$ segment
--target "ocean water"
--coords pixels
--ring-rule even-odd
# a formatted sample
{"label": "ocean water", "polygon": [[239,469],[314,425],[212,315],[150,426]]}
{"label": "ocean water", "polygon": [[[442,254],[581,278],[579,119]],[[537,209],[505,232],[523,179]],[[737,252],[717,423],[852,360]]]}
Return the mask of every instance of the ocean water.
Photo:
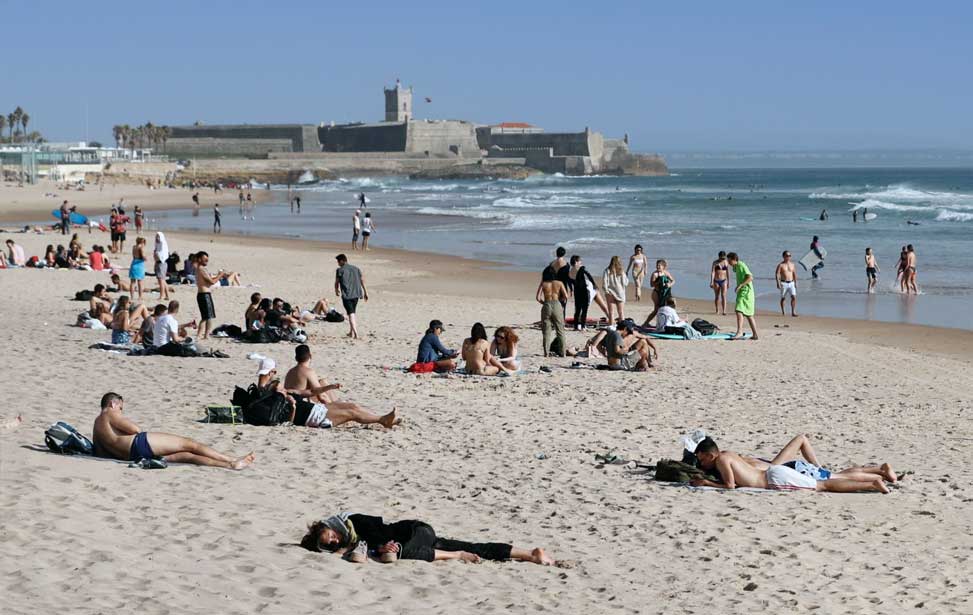
{"label": "ocean water", "polygon": [[[302,215],[290,214],[287,186],[274,186],[274,203],[257,207],[254,220],[241,220],[233,193],[227,190],[221,206],[225,231],[348,242],[357,193],[365,191],[376,226],[374,245],[454,254],[502,262],[518,269],[540,270],[552,257],[556,245],[583,256],[591,273],[600,275],[612,255],[620,255],[626,263],[635,243],[641,244],[650,260],[665,258],[677,279],[676,296],[712,298],[708,283],[710,264],[720,250],[738,252],[755,274],[759,308],[775,309],[779,298],[772,278],[782,250],[790,250],[797,260],[807,252],[812,236],[818,235],[828,254],[820,280],[812,282],[809,273],[800,271],[799,311],[808,314],[924,324],[973,329],[973,320],[965,318],[973,304],[973,169],[907,169],[705,170],[681,169],[666,177],[584,177],[538,176],[522,181],[413,181],[399,177],[353,179],[321,182],[293,188],[303,199]],[[912,243],[916,248],[921,296],[904,297],[894,288],[895,268],[901,246]],[[206,208],[198,218],[183,210],[151,214],[161,228],[205,228],[212,225],[212,213]],[[881,268],[878,294],[865,293],[864,248],[872,246]],[[865,208],[878,216],[873,221],[853,223],[852,211]],[[211,205],[215,196],[202,192],[204,206]],[[828,209],[829,221],[817,221],[822,209]]]}

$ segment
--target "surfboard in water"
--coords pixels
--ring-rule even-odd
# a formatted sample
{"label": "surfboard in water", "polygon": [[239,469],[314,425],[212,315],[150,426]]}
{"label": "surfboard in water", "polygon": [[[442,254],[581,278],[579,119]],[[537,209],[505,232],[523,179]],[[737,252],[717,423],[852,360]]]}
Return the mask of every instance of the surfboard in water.
{"label": "surfboard in water", "polygon": [[[88,224],[88,218],[85,216],[76,212],[71,212],[69,219],[71,224],[78,225],[84,225]],[[61,220],[60,209],[56,209],[51,212],[53,217],[59,221]]]}
{"label": "surfboard in water", "polygon": [[864,219],[867,220],[873,220],[877,218],[879,214],[873,213],[868,213],[864,214]]}

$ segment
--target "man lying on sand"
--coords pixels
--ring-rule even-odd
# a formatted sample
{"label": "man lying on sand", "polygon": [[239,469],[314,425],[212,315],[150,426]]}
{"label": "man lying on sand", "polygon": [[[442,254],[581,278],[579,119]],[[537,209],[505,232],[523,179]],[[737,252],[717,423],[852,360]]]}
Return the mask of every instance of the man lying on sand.
{"label": "man lying on sand", "polygon": [[314,552],[326,551],[341,555],[348,561],[355,563],[366,563],[371,555],[383,563],[392,563],[400,559],[424,560],[429,562],[456,559],[471,563],[478,563],[484,559],[498,561],[514,560],[552,566],[556,562],[540,548],[530,550],[500,543],[473,543],[437,537],[433,528],[424,522],[413,520],[406,520],[386,524],[382,518],[362,514],[340,513],[311,524],[300,545]]}
{"label": "man lying on sand", "polygon": [[249,466],[256,458],[252,452],[242,457],[234,458],[216,451],[191,439],[166,433],[142,431],[136,424],[123,415],[123,397],[113,392],[108,392],[102,397],[100,414],[95,420],[93,430],[93,441],[95,448],[95,454],[99,456],[131,461],[161,458],[169,462],[185,463],[239,470]]}
{"label": "man lying on sand", "polygon": [[[695,453],[701,467],[707,470],[716,468],[722,478],[722,483],[701,479],[692,481],[692,486],[706,486],[731,489],[738,487],[749,487],[779,490],[810,490],[845,493],[852,492],[874,491],[889,493],[885,480],[894,483],[898,480],[890,465],[848,468],[839,472],[832,472],[819,466],[808,437],[801,435],[794,438],[769,462],[727,451],[721,451],[713,439],[707,437],[698,444]],[[803,454],[806,461],[798,459],[798,454]]]}
{"label": "man lying on sand", "polygon": [[285,396],[293,408],[289,421],[295,425],[322,428],[335,427],[350,422],[354,422],[365,425],[377,423],[389,429],[401,422],[394,407],[389,413],[381,416],[369,411],[354,403],[336,401],[330,391],[340,388],[339,384],[323,384],[310,366],[311,354],[308,346],[301,344],[295,350],[297,365],[288,372],[283,383],[278,379],[275,360],[253,353],[249,357],[260,362],[257,386],[264,389],[273,390]]}

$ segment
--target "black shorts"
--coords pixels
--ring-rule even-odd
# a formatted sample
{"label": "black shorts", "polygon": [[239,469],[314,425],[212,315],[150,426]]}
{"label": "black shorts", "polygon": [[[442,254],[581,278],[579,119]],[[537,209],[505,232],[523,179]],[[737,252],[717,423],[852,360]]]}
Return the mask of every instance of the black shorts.
{"label": "black shorts", "polygon": [[342,303],[345,310],[348,315],[354,314],[356,312],[357,306],[359,299],[357,298],[350,298],[352,299],[342,297]]}
{"label": "black shorts", "polygon": [[124,232],[121,232],[117,233],[117,239],[122,242],[126,241],[126,232],[122,231]]}
{"label": "black shorts", "polygon": [[119,239],[119,233],[115,232],[116,231],[111,231],[111,241],[116,243]]}
{"label": "black shorts", "polygon": [[200,320],[210,320],[215,318],[215,307],[213,301],[211,292],[197,293],[197,304],[200,314]]}

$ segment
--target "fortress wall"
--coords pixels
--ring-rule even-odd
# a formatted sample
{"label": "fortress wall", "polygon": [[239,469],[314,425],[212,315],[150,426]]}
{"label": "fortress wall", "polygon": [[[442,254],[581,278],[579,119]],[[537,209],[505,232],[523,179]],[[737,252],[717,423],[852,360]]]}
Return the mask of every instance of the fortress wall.
{"label": "fortress wall", "polygon": [[[177,126],[172,128],[172,132],[167,144],[167,151],[183,153],[211,154],[215,155],[234,154],[256,155],[261,153],[260,141],[267,141],[270,148],[263,148],[262,154],[268,151],[320,151],[320,146],[315,126],[292,124],[279,125],[223,125],[201,126]],[[278,143],[285,140],[290,143],[286,149],[281,149]],[[201,150],[208,144],[216,149],[210,151]],[[233,141],[250,142],[246,145],[240,143],[233,145]]]}
{"label": "fortress wall", "polygon": [[428,153],[433,156],[451,156],[481,157],[480,150],[473,124],[459,121],[413,121],[408,124],[408,136],[405,151],[415,153]]}
{"label": "fortress wall", "polygon": [[166,145],[166,153],[171,157],[200,155],[207,156],[252,156],[264,157],[270,152],[292,152],[293,142],[289,139],[227,138],[214,138],[202,137],[200,138],[169,138]]}
{"label": "fortress wall", "polygon": [[523,148],[552,148],[554,156],[590,156],[590,136],[596,135],[600,137],[600,133],[592,133],[580,132],[578,133],[535,133],[531,134],[513,133],[495,133],[489,136],[491,146],[496,145],[502,148],[518,149]]}
{"label": "fortress wall", "polygon": [[330,126],[318,128],[319,139],[322,144],[322,150],[326,152],[402,152],[406,150],[408,123],[384,123],[382,124]]}

